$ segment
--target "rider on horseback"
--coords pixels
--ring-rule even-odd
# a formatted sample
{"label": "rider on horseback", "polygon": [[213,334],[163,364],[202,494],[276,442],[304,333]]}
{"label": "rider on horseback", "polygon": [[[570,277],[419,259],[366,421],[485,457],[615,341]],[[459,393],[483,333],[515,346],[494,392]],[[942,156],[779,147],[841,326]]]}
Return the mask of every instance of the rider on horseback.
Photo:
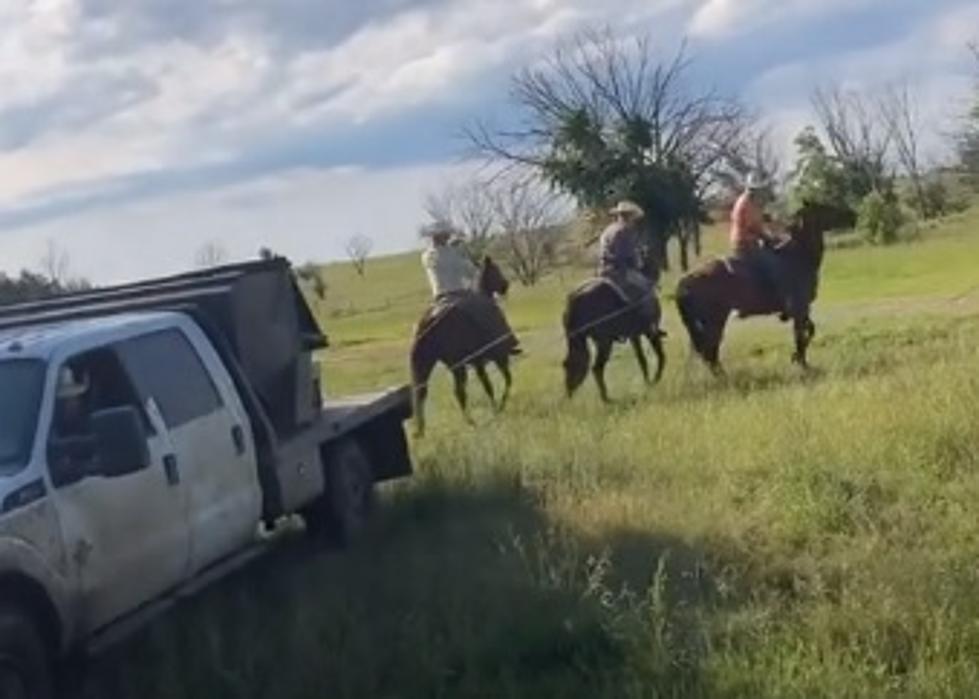
{"label": "rider on horseback", "polygon": [[632,303],[636,304],[639,310],[651,323],[658,320],[657,303],[654,292],[654,283],[643,271],[644,266],[640,248],[640,232],[637,225],[644,215],[642,208],[632,201],[622,200],[610,212],[616,219],[600,234],[599,242],[600,249],[598,275],[610,281],[626,295]]}
{"label": "rider on horseback", "polygon": [[777,238],[766,229],[763,207],[766,185],[762,177],[754,172],[749,174],[744,191],[739,197],[734,205],[731,216],[730,241],[734,258],[744,262],[764,280],[775,291],[784,316],[791,315],[793,304],[794,292],[783,265],[775,249],[778,243]]}
{"label": "rider on horseback", "polygon": [[465,311],[489,337],[508,346],[510,354],[522,354],[518,342],[504,315],[493,299],[475,291],[478,270],[457,240],[453,240],[454,228],[446,223],[438,222],[429,226],[424,233],[430,240],[430,246],[422,253],[422,264],[427,274],[434,301],[433,308],[422,322],[430,322],[450,307],[458,307]]}

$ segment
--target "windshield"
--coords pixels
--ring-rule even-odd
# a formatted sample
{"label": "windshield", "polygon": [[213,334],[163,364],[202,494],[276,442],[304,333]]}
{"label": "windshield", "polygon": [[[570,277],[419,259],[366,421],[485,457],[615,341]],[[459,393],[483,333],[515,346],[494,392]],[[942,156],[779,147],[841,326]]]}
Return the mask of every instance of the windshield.
{"label": "windshield", "polygon": [[0,361],[0,476],[10,476],[25,466],[30,456],[43,388],[45,369],[42,361],[30,359]]}

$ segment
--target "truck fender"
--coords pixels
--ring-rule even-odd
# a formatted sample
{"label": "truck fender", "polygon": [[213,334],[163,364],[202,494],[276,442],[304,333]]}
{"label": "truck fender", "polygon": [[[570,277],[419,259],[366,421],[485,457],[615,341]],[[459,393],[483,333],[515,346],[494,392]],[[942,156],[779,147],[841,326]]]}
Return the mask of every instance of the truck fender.
{"label": "truck fender", "polygon": [[71,616],[67,582],[53,570],[36,549],[21,540],[0,537],[0,596],[6,599],[15,599],[20,603],[30,607],[30,612],[36,620],[55,654],[60,654],[69,649],[74,631]]}

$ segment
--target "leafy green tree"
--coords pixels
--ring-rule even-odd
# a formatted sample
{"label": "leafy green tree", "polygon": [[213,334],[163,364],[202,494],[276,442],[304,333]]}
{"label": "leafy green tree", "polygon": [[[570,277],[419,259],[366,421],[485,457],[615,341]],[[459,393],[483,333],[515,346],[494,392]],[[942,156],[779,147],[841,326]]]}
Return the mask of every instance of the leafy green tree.
{"label": "leafy green tree", "polygon": [[692,89],[687,78],[689,62],[682,47],[670,62],[659,62],[646,38],[627,43],[607,31],[586,33],[559,47],[547,60],[514,76],[512,94],[521,114],[521,128],[492,130],[480,125],[469,130],[469,137],[479,153],[515,166],[531,169],[537,176],[574,198],[580,209],[601,211],[620,198],[630,198],[646,210],[647,252],[665,268],[667,240],[675,237],[681,244],[681,264],[687,265],[686,245],[704,217],[703,195],[737,140],[744,136],[748,122],[741,105],[712,91]]}
{"label": "leafy green tree", "polygon": [[791,187],[790,198],[793,205],[798,206],[804,201],[810,201],[831,204],[842,202],[854,203],[848,189],[847,177],[843,167],[828,151],[814,128],[809,125],[796,136],[794,143],[797,153],[796,165],[790,176]]}

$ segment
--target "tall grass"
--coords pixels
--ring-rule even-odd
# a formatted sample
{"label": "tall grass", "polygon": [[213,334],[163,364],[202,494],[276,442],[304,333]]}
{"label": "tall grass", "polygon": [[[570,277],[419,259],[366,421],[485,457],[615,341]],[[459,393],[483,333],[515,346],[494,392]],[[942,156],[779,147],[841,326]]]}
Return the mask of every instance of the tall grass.
{"label": "tall grass", "polygon": [[[671,365],[664,384],[645,392],[629,353],[622,351],[610,370],[610,384],[619,404],[601,406],[591,385],[572,403],[560,396],[560,349],[547,325],[529,325],[530,357],[517,367],[517,390],[508,413],[498,418],[477,402],[478,430],[463,427],[444,385],[436,384],[429,437],[414,444],[416,477],[385,490],[377,524],[365,544],[349,554],[313,554],[298,542],[180,610],[98,664],[85,697],[298,699],[308,697],[971,697],[979,686],[979,517],[979,424],[977,420],[979,319],[959,307],[902,314],[842,304],[827,312],[812,355],[819,369],[805,375],[788,366],[788,331],[769,322],[735,328],[726,351],[730,378],[719,383],[691,361],[672,317]],[[367,344],[361,367],[344,358],[353,372],[401,374],[400,356],[383,362]],[[908,255],[930,255],[928,245],[967,245],[954,239],[898,248]],[[898,257],[893,269],[914,269],[916,262]]]}

